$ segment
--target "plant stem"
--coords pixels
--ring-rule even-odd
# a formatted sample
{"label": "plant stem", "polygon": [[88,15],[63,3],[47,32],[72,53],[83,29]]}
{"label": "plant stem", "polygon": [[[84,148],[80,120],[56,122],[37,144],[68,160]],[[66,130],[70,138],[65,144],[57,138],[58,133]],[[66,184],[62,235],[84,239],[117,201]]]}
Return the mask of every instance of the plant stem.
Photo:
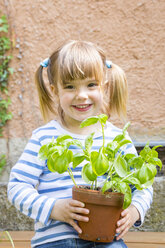
{"label": "plant stem", "polygon": [[4,231],[4,232],[7,236],[11,243],[12,247],[13,248],[15,248],[15,246],[13,242],[12,238],[9,232],[8,231]]}
{"label": "plant stem", "polygon": [[97,189],[97,178],[95,181],[95,189]]}
{"label": "plant stem", "polygon": [[94,182],[92,182],[91,187],[92,190],[93,188]]}
{"label": "plant stem", "polygon": [[122,179],[121,182],[125,180],[127,178],[133,175],[134,173],[138,171],[139,170],[136,170],[134,171]]}
{"label": "plant stem", "polygon": [[75,186],[78,187],[75,181],[72,171],[69,166],[68,166],[67,170]]}
{"label": "plant stem", "polygon": [[114,168],[113,163],[110,169],[104,184],[106,184],[109,178],[111,178],[112,174],[113,166]]}
{"label": "plant stem", "polygon": [[104,126],[100,121],[102,129],[103,142],[103,148],[105,145],[105,139],[104,130]]}

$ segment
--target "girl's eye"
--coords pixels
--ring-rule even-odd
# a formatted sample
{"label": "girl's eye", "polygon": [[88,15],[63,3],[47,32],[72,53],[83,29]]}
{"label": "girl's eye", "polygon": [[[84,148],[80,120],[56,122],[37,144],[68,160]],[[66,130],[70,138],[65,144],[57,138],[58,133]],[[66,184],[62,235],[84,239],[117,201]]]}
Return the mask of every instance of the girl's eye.
{"label": "girl's eye", "polygon": [[98,86],[98,83],[94,82],[90,83],[89,82],[88,87],[94,87]]}
{"label": "girl's eye", "polygon": [[75,87],[72,85],[67,85],[63,88],[66,89],[73,89]]}

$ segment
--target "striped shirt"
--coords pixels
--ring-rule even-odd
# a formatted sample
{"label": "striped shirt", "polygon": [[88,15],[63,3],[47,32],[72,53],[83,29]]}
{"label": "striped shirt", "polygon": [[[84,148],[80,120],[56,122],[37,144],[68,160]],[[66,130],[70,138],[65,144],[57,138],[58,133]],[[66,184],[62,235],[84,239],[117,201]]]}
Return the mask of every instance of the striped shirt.
{"label": "striped shirt", "polygon": [[[35,234],[31,242],[32,247],[42,244],[68,238],[78,238],[78,234],[69,224],[51,219],[50,216],[52,209],[57,199],[64,199],[72,197],[72,189],[73,183],[67,172],[60,174],[50,172],[47,167],[46,161],[40,161],[38,158],[38,152],[41,146],[51,141],[53,136],[55,140],[60,134],[69,134],[75,139],[79,139],[83,145],[87,136],[75,134],[66,131],[57,121],[53,120],[45,125],[33,131],[32,135],[21,156],[15,166],[12,168],[8,185],[8,198],[11,203],[24,214],[35,220]],[[138,226],[143,222],[146,212],[150,207],[153,193],[152,186],[151,188],[140,191],[133,189],[132,198],[132,204],[139,210],[141,221],[134,223]],[[105,130],[105,142],[110,142],[114,139],[116,135],[121,134],[122,130],[107,122]],[[83,164],[81,164],[73,170],[74,177],[78,185],[85,184],[81,177],[81,171]],[[98,151],[102,143],[102,134],[99,132],[94,134],[94,140],[92,149]],[[125,145],[122,149],[122,154],[130,153],[137,154],[136,150],[132,143]],[[78,152],[79,148],[71,145],[70,149],[74,152]],[[100,177],[100,182],[101,184],[102,177]],[[128,138],[131,139],[127,134]],[[92,125],[91,130],[92,132]]]}

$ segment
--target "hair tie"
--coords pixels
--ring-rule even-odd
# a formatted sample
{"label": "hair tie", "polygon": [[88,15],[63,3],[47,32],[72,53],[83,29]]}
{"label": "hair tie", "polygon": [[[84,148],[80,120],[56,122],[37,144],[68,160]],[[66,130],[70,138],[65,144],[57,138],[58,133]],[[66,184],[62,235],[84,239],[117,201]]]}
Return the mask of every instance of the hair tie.
{"label": "hair tie", "polygon": [[105,64],[107,67],[108,68],[112,68],[112,61],[108,60],[107,61],[106,59]]}
{"label": "hair tie", "polygon": [[49,58],[47,58],[41,62],[40,65],[43,67],[48,67],[49,63]]}

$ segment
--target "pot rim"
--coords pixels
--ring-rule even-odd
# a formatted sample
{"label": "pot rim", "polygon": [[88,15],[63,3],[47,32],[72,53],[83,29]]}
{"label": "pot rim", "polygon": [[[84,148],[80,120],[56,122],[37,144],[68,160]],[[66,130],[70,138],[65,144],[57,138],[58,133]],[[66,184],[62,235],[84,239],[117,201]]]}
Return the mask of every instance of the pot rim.
{"label": "pot rim", "polygon": [[76,194],[76,200],[77,200],[81,201],[85,203],[89,203],[101,205],[108,205],[119,206],[119,207],[123,206],[124,196],[124,194],[123,193],[115,192],[107,192],[103,194],[101,191],[87,189],[81,188],[79,186],[86,186],[84,185],[79,185],[78,187],[75,186],[73,186],[72,191],[73,198],[74,200]]}

